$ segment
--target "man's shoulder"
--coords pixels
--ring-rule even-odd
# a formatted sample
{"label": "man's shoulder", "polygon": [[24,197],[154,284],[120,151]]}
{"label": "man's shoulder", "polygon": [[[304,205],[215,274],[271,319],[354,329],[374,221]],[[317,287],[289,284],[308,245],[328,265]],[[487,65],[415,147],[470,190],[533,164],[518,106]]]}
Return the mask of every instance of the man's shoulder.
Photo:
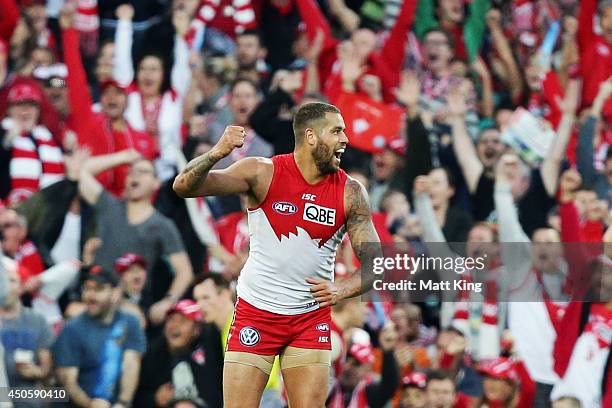
{"label": "man's shoulder", "polygon": [[106,209],[113,207],[117,208],[124,207],[126,205],[125,201],[120,199],[116,197],[106,189],[103,189],[100,194],[96,203],[96,207],[98,208],[102,207]]}
{"label": "man's shoulder", "polygon": [[[66,321],[66,322],[60,333],[60,336],[71,336],[76,335],[79,333],[83,333],[84,328],[91,326],[91,320],[87,314],[87,312],[83,312]],[[80,335],[75,337],[81,337]]]}
{"label": "man's shoulder", "polygon": [[116,313],[115,321],[119,321],[124,322],[129,325],[140,327],[140,323],[137,317],[132,313],[119,309]]}
{"label": "man's shoulder", "polygon": [[44,316],[40,313],[33,309],[29,307],[23,307],[20,318],[30,326],[34,324],[39,325],[47,325],[46,320]]}

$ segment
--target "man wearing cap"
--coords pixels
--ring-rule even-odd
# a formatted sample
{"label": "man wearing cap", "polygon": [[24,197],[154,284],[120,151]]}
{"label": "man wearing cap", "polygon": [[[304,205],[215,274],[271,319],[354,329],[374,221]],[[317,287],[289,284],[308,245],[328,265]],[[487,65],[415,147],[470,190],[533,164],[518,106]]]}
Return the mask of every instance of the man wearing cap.
{"label": "man wearing cap", "polygon": [[[84,69],[79,50],[79,32],[73,27],[74,9],[74,4],[68,4],[62,9],[60,20],[62,31],[63,48],[65,52],[65,60],[68,72],[67,78],[68,94],[70,102],[72,122],[77,133],[79,144],[87,146],[94,156],[112,153],[127,149],[133,149],[139,152],[146,159],[153,160],[159,156],[159,148],[157,143],[150,134],[132,128],[124,118],[124,114],[127,107],[127,90],[112,79],[100,83],[100,111],[94,111],[93,101],[88,86],[86,73]],[[125,185],[125,180],[129,171],[129,166],[123,165],[97,175],[98,180],[113,194],[118,197],[122,195]]]}
{"label": "man wearing cap", "polygon": [[199,305],[191,300],[181,300],[168,310],[162,337],[153,342],[144,356],[138,389],[134,403],[134,407],[173,407],[178,402],[186,402],[188,407],[205,407],[209,408],[222,407],[222,377],[223,355],[218,331],[210,324],[203,324],[204,320]]}
{"label": "man wearing cap", "polygon": [[62,386],[66,388],[73,407],[102,407],[127,408],[132,407],[132,400],[136,389],[141,356],[145,349],[145,337],[137,318],[118,309],[121,295],[116,275],[96,265],[86,270],[82,288],[82,300],[86,305],[87,311],[68,321],[53,348],[53,355],[57,371],[57,376]]}
{"label": "man wearing cap", "polygon": [[147,277],[147,262],[142,256],[132,253],[127,253],[115,260],[115,271],[120,277],[120,285],[122,289],[124,299],[121,305],[125,311],[132,312],[140,318],[143,325],[146,325],[146,319],[147,307],[143,293],[145,288]]}
{"label": "man wearing cap", "polygon": [[400,401],[399,408],[424,408],[426,403],[426,396],[425,389],[427,382],[427,377],[424,373],[418,372],[414,372],[403,377],[401,382],[402,388],[401,400]]}
{"label": "man wearing cap", "polygon": [[64,170],[62,153],[52,135],[47,128],[39,124],[43,97],[39,89],[33,84],[22,82],[12,86],[8,94],[8,109],[7,116],[0,124],[0,180],[0,199],[6,199],[13,204],[19,203],[37,191],[60,180],[64,177]]}
{"label": "man wearing cap", "polygon": [[517,407],[531,407],[535,406],[536,385],[529,375],[526,368],[522,362],[505,357],[497,357],[499,358],[485,360],[481,361],[478,368],[479,372],[483,375],[483,396],[477,407],[485,406],[489,407],[506,406],[514,401]]}
{"label": "man wearing cap", "polygon": [[53,107],[57,112],[61,121],[66,121],[66,120],[70,113],[70,109],[66,85],[67,68],[64,64],[59,63],[48,66],[41,66],[34,69],[32,73],[32,76],[39,81],[43,89],[45,95]]}
{"label": "man wearing cap", "polygon": [[123,255],[115,260],[115,270],[120,277],[120,281],[125,297],[128,301],[137,305],[141,305],[143,291],[146,283],[147,267],[148,266],[146,260],[141,256],[131,252]]}

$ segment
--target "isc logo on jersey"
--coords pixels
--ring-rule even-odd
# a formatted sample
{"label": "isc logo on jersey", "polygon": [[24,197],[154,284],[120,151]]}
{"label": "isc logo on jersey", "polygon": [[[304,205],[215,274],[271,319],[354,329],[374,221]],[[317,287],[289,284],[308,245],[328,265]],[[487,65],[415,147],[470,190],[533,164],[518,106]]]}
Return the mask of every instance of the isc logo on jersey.
{"label": "isc logo on jersey", "polygon": [[303,215],[304,220],[316,223],[327,226],[334,226],[335,224],[336,210],[329,208],[306,202]]}
{"label": "isc logo on jersey", "polygon": [[274,202],[272,206],[272,209],[276,212],[282,215],[291,215],[296,213],[298,209],[295,205],[289,202]]}

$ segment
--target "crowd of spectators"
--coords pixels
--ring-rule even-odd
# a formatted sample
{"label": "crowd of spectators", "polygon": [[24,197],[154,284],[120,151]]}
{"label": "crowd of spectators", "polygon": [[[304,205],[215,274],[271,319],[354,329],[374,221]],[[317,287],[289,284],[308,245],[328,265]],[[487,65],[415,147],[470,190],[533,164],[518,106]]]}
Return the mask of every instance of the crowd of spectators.
{"label": "crowd of spectators", "polygon": [[[335,408],[612,407],[612,260],[602,244],[612,241],[612,15],[612,0],[21,0],[0,0],[0,363],[0,387],[63,387],[70,396],[66,406],[92,408],[221,407],[223,355],[233,314],[235,283],[250,251],[246,199],[234,196],[181,199],[171,190],[174,177],[187,161],[211,149],[229,124],[246,127],[245,144],[216,165],[221,169],[244,157],[291,153],[293,146],[292,115],[301,104],[325,100],[341,108],[350,142],[341,166],[368,189],[375,227],[383,244],[401,244],[413,254],[449,257],[488,255],[484,270],[467,272],[461,279],[485,283],[484,293],[436,292],[425,298],[346,300],[332,307],[332,363],[327,406]],[[280,368],[275,364],[261,406],[286,407]],[[336,280],[360,270],[349,244],[345,240],[336,256]],[[442,278],[459,279],[453,271],[428,271]],[[15,408],[46,406],[39,402],[13,402]]]}

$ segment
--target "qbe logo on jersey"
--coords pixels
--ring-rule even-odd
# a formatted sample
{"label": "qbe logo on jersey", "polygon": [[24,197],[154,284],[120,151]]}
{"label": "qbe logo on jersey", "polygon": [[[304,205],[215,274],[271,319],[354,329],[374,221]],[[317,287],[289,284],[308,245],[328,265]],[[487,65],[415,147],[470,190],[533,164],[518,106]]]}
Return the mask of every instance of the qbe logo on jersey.
{"label": "qbe logo on jersey", "polygon": [[248,326],[241,329],[239,333],[239,342],[245,346],[250,347],[254,346],[259,343],[260,339],[259,331],[252,327]]}
{"label": "qbe logo on jersey", "polygon": [[329,208],[310,203],[306,203],[304,209],[303,218],[304,220],[316,223],[327,226],[334,226],[336,217],[336,210]]}

